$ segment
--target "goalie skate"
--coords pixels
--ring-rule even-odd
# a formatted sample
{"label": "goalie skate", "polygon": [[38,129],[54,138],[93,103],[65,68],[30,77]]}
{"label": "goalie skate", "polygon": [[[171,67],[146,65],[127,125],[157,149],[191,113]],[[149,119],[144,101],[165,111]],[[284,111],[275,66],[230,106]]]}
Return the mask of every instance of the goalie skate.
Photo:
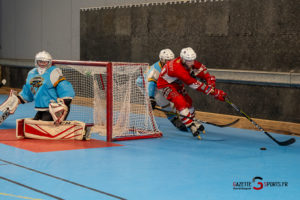
{"label": "goalie skate", "polygon": [[90,140],[91,135],[91,131],[92,127],[90,126],[86,126],[85,129],[85,134],[83,135],[83,139],[81,140]]}

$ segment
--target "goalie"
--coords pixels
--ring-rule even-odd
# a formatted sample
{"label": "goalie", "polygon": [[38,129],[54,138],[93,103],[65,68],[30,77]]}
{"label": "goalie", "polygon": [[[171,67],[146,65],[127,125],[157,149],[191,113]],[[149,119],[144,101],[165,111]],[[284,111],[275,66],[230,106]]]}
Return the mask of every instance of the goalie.
{"label": "goalie", "polygon": [[17,120],[17,125],[16,130],[18,139],[24,138],[47,139],[77,139],[75,140],[89,139],[89,133],[86,129],[85,123],[77,121],[64,121],[67,117],[69,113],[72,100],[75,95],[75,93],[71,83],[66,80],[60,69],[52,65],[52,57],[48,52],[43,51],[36,54],[35,59],[35,68],[28,73],[25,85],[23,86],[22,91],[18,94],[11,92],[7,101],[0,106],[0,110],[8,109],[11,115],[14,113],[18,105],[34,101],[37,112],[33,119],[26,118]]}

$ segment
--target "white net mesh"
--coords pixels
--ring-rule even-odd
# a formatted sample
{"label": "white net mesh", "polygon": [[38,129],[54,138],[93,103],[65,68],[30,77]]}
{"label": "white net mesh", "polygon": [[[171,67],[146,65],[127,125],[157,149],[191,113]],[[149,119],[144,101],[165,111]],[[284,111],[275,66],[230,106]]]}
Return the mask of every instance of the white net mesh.
{"label": "white net mesh", "polygon": [[64,64],[56,64],[57,67],[61,68],[66,79],[71,82],[75,91],[76,95],[72,102],[71,109],[68,120],[76,120],[94,124],[91,132],[97,132],[102,135],[106,135],[107,131],[106,121],[107,123],[107,103],[112,103],[112,113],[108,116],[112,118],[112,138],[125,137],[140,136],[160,134],[160,132],[155,121],[149,101],[147,97],[148,92],[145,87],[141,88],[137,86],[136,81],[138,77],[142,75],[148,66],[147,64],[125,63],[112,63],[112,100],[107,102],[107,68],[105,67],[94,66],[88,63],[77,63],[64,61]]}

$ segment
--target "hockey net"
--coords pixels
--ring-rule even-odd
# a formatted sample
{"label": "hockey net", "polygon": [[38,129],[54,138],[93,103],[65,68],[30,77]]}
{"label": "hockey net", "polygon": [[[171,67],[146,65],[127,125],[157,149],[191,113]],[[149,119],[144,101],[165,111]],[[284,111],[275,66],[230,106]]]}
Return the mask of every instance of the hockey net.
{"label": "hockey net", "polygon": [[148,97],[148,92],[146,88],[137,86],[136,81],[139,76],[141,76],[148,67],[148,64],[142,63],[125,63],[103,62],[54,60],[53,65],[59,67],[68,81],[72,84],[75,91],[75,97],[72,102],[68,120],[78,120],[92,125],[92,133],[96,132],[106,137],[107,141],[137,139],[157,137],[161,137],[162,133],[158,129]]}

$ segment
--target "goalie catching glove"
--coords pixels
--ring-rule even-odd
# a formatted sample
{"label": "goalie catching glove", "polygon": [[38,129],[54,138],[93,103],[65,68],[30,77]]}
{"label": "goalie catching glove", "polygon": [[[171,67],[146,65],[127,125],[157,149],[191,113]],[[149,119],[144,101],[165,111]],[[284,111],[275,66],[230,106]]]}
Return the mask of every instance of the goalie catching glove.
{"label": "goalie catching glove", "polygon": [[57,103],[55,102],[50,103],[49,106],[49,111],[54,121],[54,124],[57,125],[61,124],[61,123],[66,117],[68,113],[68,106],[65,104],[63,99],[58,98],[57,101]]}

